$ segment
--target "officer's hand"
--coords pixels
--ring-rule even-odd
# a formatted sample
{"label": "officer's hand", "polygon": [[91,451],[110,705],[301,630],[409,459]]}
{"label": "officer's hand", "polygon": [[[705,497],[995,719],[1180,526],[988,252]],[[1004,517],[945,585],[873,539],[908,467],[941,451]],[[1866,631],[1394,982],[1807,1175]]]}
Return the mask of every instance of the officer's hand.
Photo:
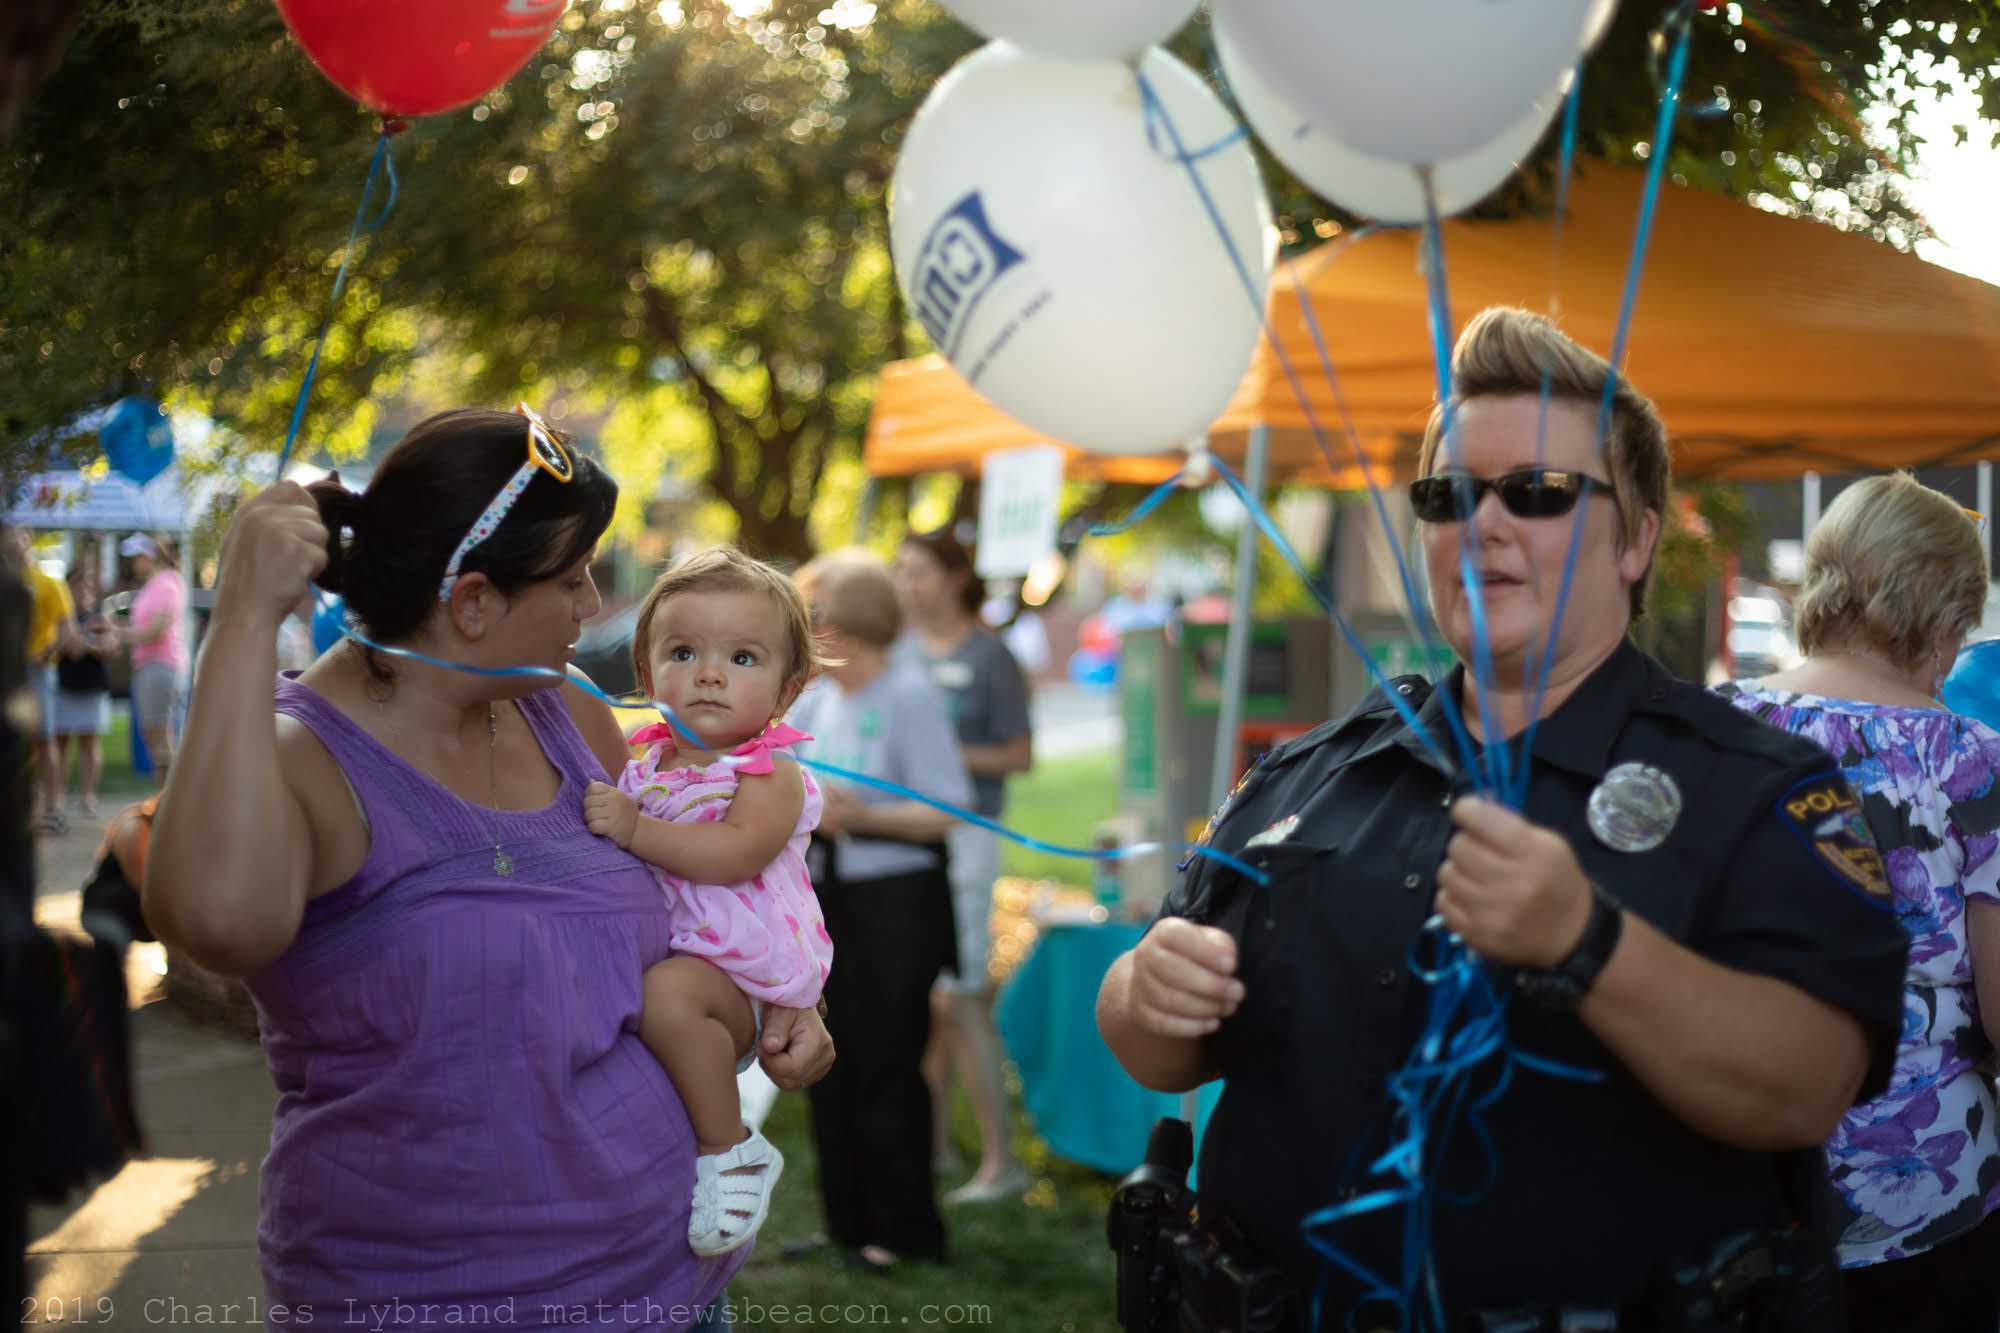
{"label": "officer's hand", "polygon": [[1566,840],[1495,802],[1470,796],[1455,801],[1450,815],[1458,830],[1449,842],[1438,875],[1437,911],[1472,950],[1493,961],[1519,966],[1550,967],[1563,960],[1579,942],[1589,917],[1591,893],[1588,881]]}
{"label": "officer's hand", "polygon": [[1223,1018],[1233,1013],[1245,995],[1243,983],[1234,977],[1238,955],[1234,938],[1219,928],[1198,925],[1183,918],[1169,917],[1157,922],[1134,950],[1130,994],[1131,1011],[1142,1030],[1160,1037],[1199,1038],[1215,1031]]}
{"label": "officer's hand", "polygon": [[285,616],[296,606],[327,561],[327,534],[315,503],[304,488],[292,482],[278,482],[240,505],[231,521],[219,571],[217,616],[226,609],[268,620],[274,632]]}

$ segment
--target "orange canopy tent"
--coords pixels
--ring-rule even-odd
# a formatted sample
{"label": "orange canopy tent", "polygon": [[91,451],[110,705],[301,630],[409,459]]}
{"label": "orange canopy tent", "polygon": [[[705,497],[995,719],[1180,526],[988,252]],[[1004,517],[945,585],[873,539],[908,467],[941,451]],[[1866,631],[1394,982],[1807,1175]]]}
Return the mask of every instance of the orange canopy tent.
{"label": "orange canopy tent", "polygon": [[[1664,186],[1628,343],[1625,371],[1659,406],[1675,441],[1678,478],[1792,478],[1806,471],[1865,470],[2000,457],[2000,289],[1827,225],[1773,214],[1710,191]],[[1259,346],[1231,404],[1209,431],[1213,450],[1239,463],[1250,431],[1267,427],[1273,477],[1345,488],[1363,481],[1301,303],[1302,292],[1324,338],[1361,449],[1372,464],[1406,475],[1436,386],[1417,233],[1404,229],[1331,244],[1280,267],[1270,287],[1269,321],[1341,466],[1330,469],[1268,339]],[[1573,337],[1609,353],[1641,194],[1641,172],[1586,162],[1576,172],[1566,217],[1445,223],[1444,250],[1454,322],[1495,303],[1551,312]],[[869,473],[882,476],[976,467],[983,453],[1046,440],[983,399],[938,356],[891,364],[882,372],[863,456]],[[1154,482],[1174,472],[1180,455],[1110,457],[1073,450],[1071,475]]]}

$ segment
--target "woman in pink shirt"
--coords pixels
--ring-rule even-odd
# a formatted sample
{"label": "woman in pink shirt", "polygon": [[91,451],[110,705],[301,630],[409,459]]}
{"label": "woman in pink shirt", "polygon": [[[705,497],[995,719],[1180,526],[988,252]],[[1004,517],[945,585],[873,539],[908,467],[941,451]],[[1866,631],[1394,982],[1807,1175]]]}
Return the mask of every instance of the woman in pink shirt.
{"label": "woman in pink shirt", "polygon": [[128,636],[132,662],[131,696],[134,713],[152,761],[156,785],[164,786],[173,757],[175,723],[183,704],[189,663],[185,622],[188,597],[184,580],[152,537],[137,533],[121,542],[119,552],[130,560],[133,577],[143,584],[130,605]]}

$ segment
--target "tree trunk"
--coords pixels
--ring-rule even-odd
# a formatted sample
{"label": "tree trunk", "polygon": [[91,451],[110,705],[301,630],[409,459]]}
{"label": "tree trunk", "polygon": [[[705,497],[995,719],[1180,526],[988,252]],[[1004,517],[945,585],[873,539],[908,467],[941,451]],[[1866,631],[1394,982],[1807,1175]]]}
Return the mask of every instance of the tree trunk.
{"label": "tree trunk", "polygon": [[10,0],[0,8],[0,144],[11,137],[35,91],[55,69],[83,11],[83,0]]}

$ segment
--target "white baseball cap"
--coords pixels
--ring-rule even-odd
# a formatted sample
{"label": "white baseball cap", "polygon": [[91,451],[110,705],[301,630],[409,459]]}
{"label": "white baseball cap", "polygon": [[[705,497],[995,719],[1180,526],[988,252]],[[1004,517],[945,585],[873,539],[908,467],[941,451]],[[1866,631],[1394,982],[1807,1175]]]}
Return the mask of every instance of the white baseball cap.
{"label": "white baseball cap", "polygon": [[124,539],[118,547],[119,555],[127,557],[145,556],[158,562],[164,559],[161,549],[152,538],[144,534],[134,534]]}

